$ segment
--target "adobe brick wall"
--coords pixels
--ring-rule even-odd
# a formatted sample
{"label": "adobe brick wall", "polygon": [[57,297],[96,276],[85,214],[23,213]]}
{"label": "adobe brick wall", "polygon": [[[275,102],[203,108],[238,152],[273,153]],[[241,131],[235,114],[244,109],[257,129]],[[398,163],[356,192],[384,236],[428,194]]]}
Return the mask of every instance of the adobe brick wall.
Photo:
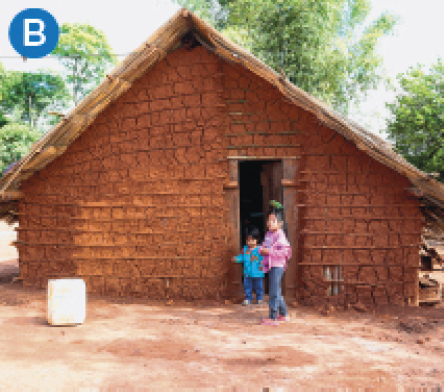
{"label": "adobe brick wall", "polygon": [[[306,162],[308,170],[300,176],[306,185],[300,201],[305,205],[303,214],[304,228],[302,234],[304,249],[302,256],[303,267],[301,273],[302,289],[301,296],[309,303],[314,304],[324,299],[337,304],[353,303],[359,301],[369,305],[373,305],[415,303],[418,284],[417,270],[419,263],[418,247],[421,241],[421,233],[423,224],[418,201],[408,196],[405,190],[410,184],[405,178],[368,157],[348,143],[343,143],[342,147],[326,157],[313,157],[311,163],[308,156]],[[323,265],[342,265],[344,284],[342,294],[326,298],[325,294],[330,283],[317,284],[325,277]]]}
{"label": "adobe brick wall", "polygon": [[[405,178],[368,157],[341,136],[320,124],[314,116],[286,101],[277,89],[242,67],[227,63],[199,47],[191,51],[181,49],[173,52],[135,83],[129,91],[111,104],[64,154],[21,186],[26,198],[20,204],[19,248],[21,273],[26,285],[44,286],[49,277],[76,275],[85,278],[89,292],[157,298],[215,298],[228,295],[226,278],[229,266],[225,242],[224,184],[228,174],[227,156],[297,157],[299,170],[295,179],[298,184],[299,236],[297,280],[299,297],[308,304],[332,303],[343,304],[359,301],[369,304],[402,303],[415,297],[417,286],[418,249],[414,246],[420,242],[422,223],[418,202],[408,197],[403,188],[411,186]],[[324,266],[342,265],[343,288],[339,295],[327,296],[329,283],[324,281]]]}
{"label": "adobe brick wall", "polygon": [[[304,250],[302,257],[302,297],[309,303],[317,303],[323,298],[334,304],[345,304],[359,301],[367,305],[373,305],[415,303],[418,284],[417,269],[419,265],[418,247],[420,243],[423,222],[418,200],[409,196],[405,189],[411,185],[404,177],[382,165],[357,149],[338,135],[334,136],[329,130],[321,129],[330,142],[319,149],[323,156],[306,156],[306,171],[300,174],[306,189],[301,194],[301,202],[306,205],[304,212],[304,230],[301,234],[303,238]],[[344,283],[341,295],[324,297],[329,285],[325,280],[324,268],[319,264],[330,265],[342,265]],[[321,284],[315,284],[321,279],[325,281]]]}
{"label": "adobe brick wall", "polygon": [[[418,251],[423,223],[418,200],[409,196],[404,189],[412,185],[406,178],[369,157],[340,135],[324,126],[312,115],[285,101],[279,91],[253,74],[239,66],[224,64],[224,96],[230,112],[229,143],[228,155],[300,157],[299,171],[295,180],[298,184],[299,244],[297,257],[299,266],[297,270],[298,296],[306,304],[319,305],[326,302],[343,305],[359,301],[367,305],[373,305],[414,303],[417,294],[419,257]],[[331,283],[325,281],[325,266],[338,266],[342,268],[341,294],[329,296],[328,289]],[[254,144],[254,147],[240,147]]]}
{"label": "adobe brick wall", "polygon": [[220,81],[214,75],[220,72],[221,60],[203,50],[189,52],[181,50],[170,55],[135,83],[131,89],[109,106],[83,134],[67,149],[66,153],[22,185],[26,197],[20,204],[20,258],[21,274],[26,285],[45,286],[48,278],[78,275],[85,279],[89,292],[117,295],[144,296],[154,298],[216,298],[225,294],[225,251],[223,197],[224,167],[221,131],[221,113],[217,105],[220,95]]}

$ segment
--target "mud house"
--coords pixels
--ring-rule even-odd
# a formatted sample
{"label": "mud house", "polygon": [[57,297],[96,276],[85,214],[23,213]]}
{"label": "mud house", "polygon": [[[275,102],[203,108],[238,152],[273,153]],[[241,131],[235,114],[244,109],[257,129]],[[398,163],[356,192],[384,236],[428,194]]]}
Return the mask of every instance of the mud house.
{"label": "mud house", "polygon": [[419,247],[423,225],[442,226],[444,187],[397,155],[387,143],[299,89],[187,10],[182,10],[130,55],[82,102],[32,147],[31,151],[1,179],[0,217],[19,222],[17,247],[19,251],[21,276],[25,285],[44,288],[49,278],[79,276],[85,279],[89,292],[155,298],[219,298],[237,296],[241,289],[241,269],[229,262],[231,257],[240,249],[244,225],[248,221],[262,227],[269,199],[281,200],[286,210],[290,238],[294,252],[285,275],[284,294],[309,304],[332,303],[400,304],[417,302],[418,290]]}

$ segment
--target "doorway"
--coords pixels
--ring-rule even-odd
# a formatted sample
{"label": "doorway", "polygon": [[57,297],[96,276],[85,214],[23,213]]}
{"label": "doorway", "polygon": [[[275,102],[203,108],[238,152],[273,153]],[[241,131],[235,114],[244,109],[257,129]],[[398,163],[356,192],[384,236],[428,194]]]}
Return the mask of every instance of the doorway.
{"label": "doorway", "polygon": [[[255,161],[243,161],[239,162],[239,188],[240,210],[240,239],[243,248],[246,240],[246,231],[248,227],[252,225],[258,228],[261,234],[261,242],[267,230],[266,226],[267,216],[270,200],[276,200],[282,204],[283,200],[282,178],[283,170],[281,161]],[[268,294],[268,276],[266,276],[264,283],[264,289],[266,294]]]}

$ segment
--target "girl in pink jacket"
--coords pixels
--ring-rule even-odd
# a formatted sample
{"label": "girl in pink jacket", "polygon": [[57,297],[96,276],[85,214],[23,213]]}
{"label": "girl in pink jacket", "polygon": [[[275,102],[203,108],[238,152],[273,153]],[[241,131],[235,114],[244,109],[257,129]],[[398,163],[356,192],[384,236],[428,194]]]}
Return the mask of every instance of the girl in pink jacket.
{"label": "girl in pink jacket", "polygon": [[268,216],[267,226],[269,230],[265,236],[262,246],[259,251],[264,256],[263,265],[264,272],[269,272],[269,307],[270,311],[268,319],[264,319],[261,323],[263,325],[278,325],[280,321],[289,321],[288,313],[281,289],[281,280],[288,260],[290,259],[292,250],[283,228],[285,224],[283,208],[279,203],[272,201],[272,208]]}

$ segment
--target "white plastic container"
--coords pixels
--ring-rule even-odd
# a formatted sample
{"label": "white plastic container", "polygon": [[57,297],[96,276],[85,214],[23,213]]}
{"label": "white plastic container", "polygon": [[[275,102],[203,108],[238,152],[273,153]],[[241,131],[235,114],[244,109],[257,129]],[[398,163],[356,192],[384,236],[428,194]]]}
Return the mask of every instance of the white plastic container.
{"label": "white plastic container", "polygon": [[47,316],[49,325],[66,325],[81,324],[84,322],[86,314],[86,288],[85,283],[82,279],[76,278],[69,278],[65,279],[53,279],[48,281],[48,312]]}

